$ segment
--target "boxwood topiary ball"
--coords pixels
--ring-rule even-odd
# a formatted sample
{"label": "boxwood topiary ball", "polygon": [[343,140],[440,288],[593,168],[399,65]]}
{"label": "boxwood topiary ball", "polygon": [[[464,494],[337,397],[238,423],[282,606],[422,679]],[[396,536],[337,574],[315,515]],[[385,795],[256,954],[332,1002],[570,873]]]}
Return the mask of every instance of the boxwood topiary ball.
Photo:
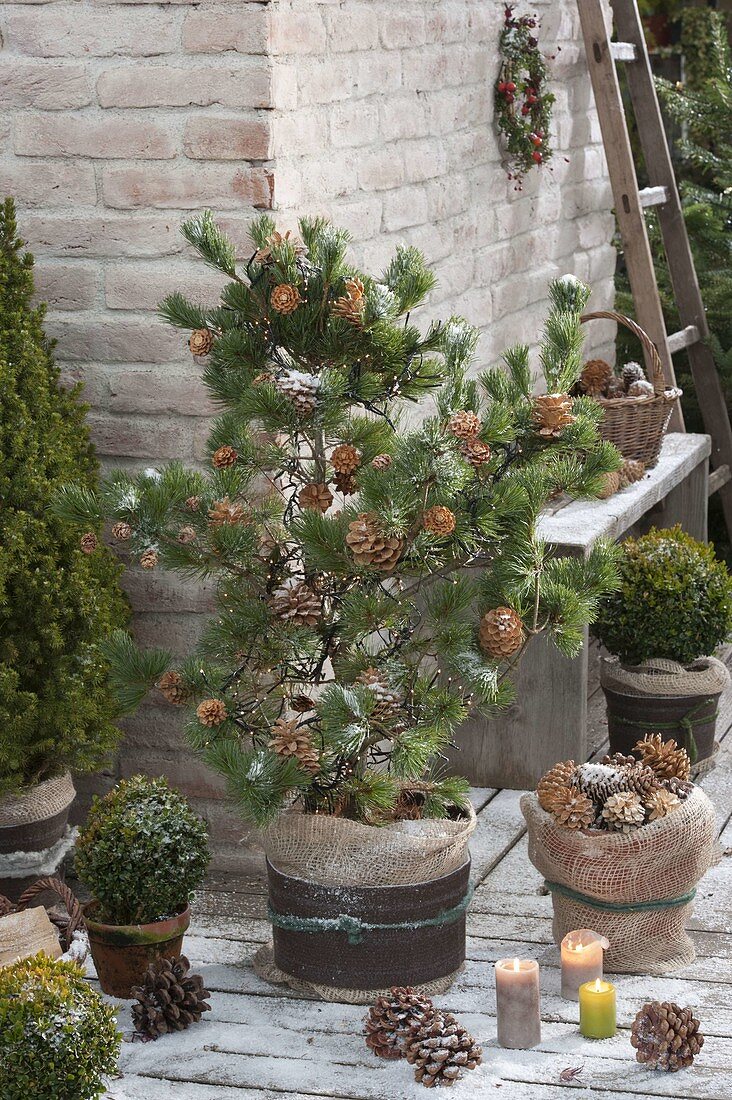
{"label": "boxwood topiary ball", "polygon": [[114,1010],[87,982],[77,964],[53,960],[41,954],[0,969],[0,1097],[4,1100],[94,1100],[106,1091],[103,1078],[116,1072],[121,1037],[117,1029]]}

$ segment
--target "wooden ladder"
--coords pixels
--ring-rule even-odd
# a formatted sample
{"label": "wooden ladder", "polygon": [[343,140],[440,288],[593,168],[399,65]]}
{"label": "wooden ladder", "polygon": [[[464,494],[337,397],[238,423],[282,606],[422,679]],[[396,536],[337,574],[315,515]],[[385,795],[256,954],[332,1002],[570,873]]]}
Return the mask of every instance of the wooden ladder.
{"label": "wooden ladder", "polygon": [[[732,537],[732,429],[720,380],[708,341],[709,333],[650,63],[643,28],[636,0],[609,0],[618,41],[612,40],[602,0],[577,0],[590,73],[637,320],[657,346],[668,386],[676,385],[672,354],[686,347],[704,426],[712,441],[709,493],[720,492],[727,529]],[[667,335],[644,215],[648,207],[656,208],[681,325],[680,331]],[[616,63],[626,63],[627,82],[650,186],[639,190]],[[682,415],[678,404],[670,424],[673,430],[684,431]]]}

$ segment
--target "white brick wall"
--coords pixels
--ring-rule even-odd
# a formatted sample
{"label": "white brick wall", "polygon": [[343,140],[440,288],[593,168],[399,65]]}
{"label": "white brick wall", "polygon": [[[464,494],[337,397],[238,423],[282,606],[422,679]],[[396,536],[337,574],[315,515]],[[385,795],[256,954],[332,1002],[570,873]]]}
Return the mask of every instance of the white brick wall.
{"label": "white brick wall", "polygon": [[[545,310],[547,279],[568,270],[592,282],[597,306],[611,305],[613,268],[611,199],[579,34],[575,0],[536,0],[547,50],[561,45],[554,68],[556,154],[551,170],[534,171],[518,194],[501,166],[492,107],[503,5],[482,0],[183,0],[172,1],[34,0],[4,5],[0,19],[3,64],[0,70],[0,191],[17,196],[22,231],[36,255],[39,294],[49,302],[48,327],[68,376],[86,381],[92,429],[101,456],[121,465],[138,465],[175,457],[192,462],[202,458],[210,409],[182,336],[163,327],[154,316],[158,299],[175,288],[205,300],[216,294],[217,278],[193,259],[177,231],[184,214],[208,204],[217,210],[245,255],[247,223],[255,212],[275,205],[287,225],[301,213],[324,213],[351,228],[358,260],[378,270],[401,240],[421,247],[438,272],[439,286],[422,318],[459,312],[482,328],[481,363],[492,362],[511,341],[536,342]],[[198,796],[225,835],[228,827],[215,804],[221,785],[179,749],[176,714],[153,707],[131,724],[120,770],[165,770]],[[200,620],[204,597],[163,576],[143,579],[131,570],[129,578],[140,637],[184,647]],[[596,348],[608,333],[595,330]]]}

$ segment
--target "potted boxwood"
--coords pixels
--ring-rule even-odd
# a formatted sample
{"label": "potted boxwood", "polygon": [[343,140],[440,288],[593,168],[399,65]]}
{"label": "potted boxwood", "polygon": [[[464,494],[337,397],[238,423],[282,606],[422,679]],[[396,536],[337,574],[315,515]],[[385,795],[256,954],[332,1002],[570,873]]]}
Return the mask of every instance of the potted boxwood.
{"label": "potted boxwood", "polygon": [[[207,310],[173,294],[160,308],[170,322],[193,333],[188,343],[223,414],[213,424],[208,474],[170,465],[155,476],[116,474],[96,499],[68,486],[58,507],[81,525],[106,515],[130,533],[127,543],[144,564],[217,579],[220,606],[193,658],[175,663],[166,652],[139,652],[125,634],[112,641],[114,674],[123,704],[133,708],[154,684],[169,702],[187,709],[189,738],[210,765],[225,776],[236,807],[260,828],[268,862],[275,959],[260,959],[262,973],[307,984],[322,995],[367,1000],[371,990],[407,983],[446,987],[464,960],[470,835],[475,823],[465,780],[445,774],[441,756],[472,709],[490,710],[511,700],[510,670],[532,638],[546,629],[565,654],[576,653],[600,595],[614,584],[614,548],[601,543],[588,560],[555,558],[534,534],[538,511],[555,492],[595,495],[620,462],[616,450],[598,439],[596,402],[567,396],[583,365],[580,317],[590,291],[570,275],[554,282],[541,357],[548,394],[534,396],[528,347],[516,347],[478,381],[468,377],[478,333],[456,317],[421,334],[409,316],[435,283],[417,250],[402,247],[378,279],[356,270],[346,261],[347,234],[318,219],[300,221],[301,242],[263,216],[252,225],[253,252],[245,269],[238,271],[233,247],[207,212],[183,225],[184,236],[226,278],[221,305]],[[406,410],[430,394],[437,401],[420,427],[409,428]]]}
{"label": "potted boxwood", "polygon": [[5,1100],[95,1100],[106,1092],[105,1079],[116,1072],[121,1036],[117,1029],[114,1009],[89,985],[82,970],[76,964],[52,959],[41,953],[0,969],[0,1096]]}
{"label": "potted boxwood", "polygon": [[[43,328],[44,307],[33,306],[33,260],[17,238],[13,203],[0,204],[0,530],[0,878],[0,892],[17,898],[40,870],[53,871],[52,856],[45,856],[63,837],[74,792],[70,771],[95,770],[117,744],[116,708],[100,643],[113,627],[126,622],[126,607],[116,580],[121,569],[112,554],[99,545],[92,529],[82,533],[48,509],[59,485],[73,476],[90,490],[96,485],[97,469],[77,388],[63,389]],[[36,857],[18,857],[17,853],[45,853]]]}
{"label": "potted boxwood", "polygon": [[704,762],[712,755],[719,698],[730,679],[726,666],[712,655],[732,632],[732,579],[725,564],[716,557],[712,546],[698,542],[678,527],[652,531],[642,537],[624,541],[620,568],[621,586],[603,602],[594,631],[613,656],[601,661],[601,681],[606,699],[611,752],[627,753],[648,733],[660,733],[665,740],[674,740],[686,749],[693,764]]}
{"label": "potted boxwood", "polygon": [[76,845],[76,872],[93,897],[85,912],[92,956],[103,991],[113,996],[129,997],[132,986],[139,984],[150,961],[161,956],[180,956],[183,937],[190,921],[189,900],[203,880],[209,857],[206,826],[180,794],[170,788],[165,780],[137,776],[122,781],[102,799],[95,799]]}

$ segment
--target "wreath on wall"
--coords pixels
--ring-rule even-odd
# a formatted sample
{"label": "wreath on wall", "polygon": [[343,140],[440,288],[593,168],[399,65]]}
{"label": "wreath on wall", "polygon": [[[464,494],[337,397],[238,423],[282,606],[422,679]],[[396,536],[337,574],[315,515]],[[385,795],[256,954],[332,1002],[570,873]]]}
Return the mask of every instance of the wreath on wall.
{"label": "wreath on wall", "polygon": [[547,163],[552,157],[549,135],[554,95],[546,89],[548,70],[535,33],[540,23],[536,15],[514,16],[514,6],[510,5],[504,8],[504,23],[499,42],[499,50],[502,62],[495,88],[495,103],[498,127],[505,140],[509,175],[516,183],[516,189],[521,189],[524,174],[533,168]]}

